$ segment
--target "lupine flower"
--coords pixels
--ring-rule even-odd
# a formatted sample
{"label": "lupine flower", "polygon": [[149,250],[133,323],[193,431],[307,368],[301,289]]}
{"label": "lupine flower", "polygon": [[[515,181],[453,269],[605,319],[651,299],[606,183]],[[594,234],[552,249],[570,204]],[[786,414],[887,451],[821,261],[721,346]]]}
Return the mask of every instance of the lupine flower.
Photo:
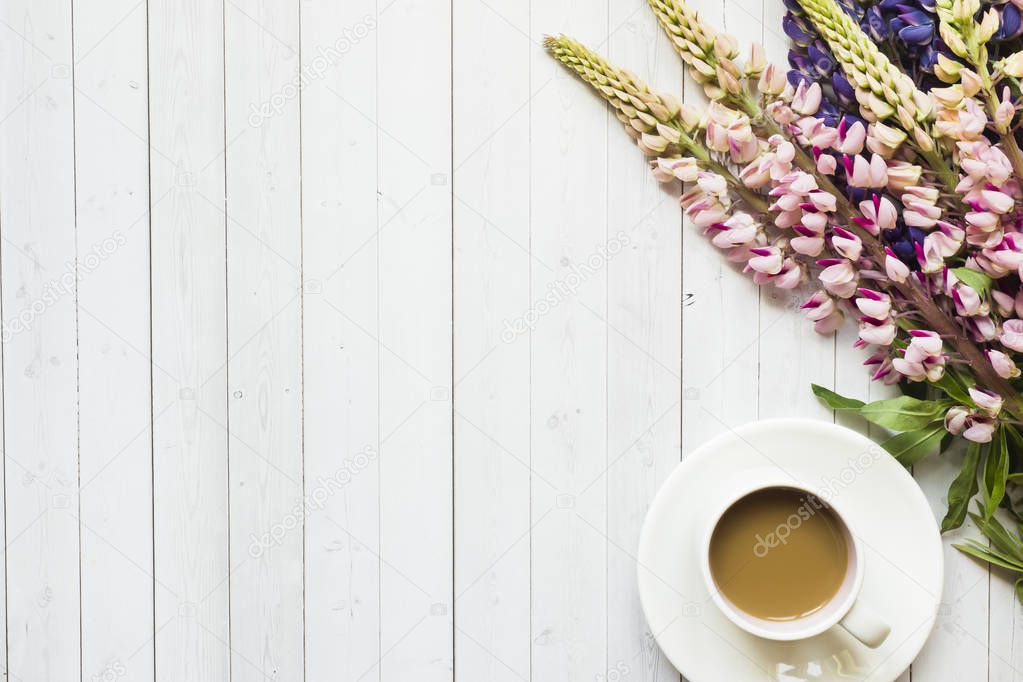
{"label": "lupine flower", "polygon": [[805,312],[807,318],[814,322],[814,327],[817,332],[823,334],[832,333],[840,327],[844,318],[842,311],[828,293],[824,291],[818,291],[803,303],[801,307]]}
{"label": "lupine flower", "polygon": [[991,349],[986,350],[987,356],[998,375],[1009,380],[1021,376],[1021,371],[1013,361],[1003,352]]}
{"label": "lupine flower", "polygon": [[947,356],[942,352],[942,341],[934,331],[914,330],[911,333],[911,340],[902,357],[893,359],[893,365],[895,369],[911,381],[938,381],[944,374]]}
{"label": "lupine flower", "polygon": [[[1023,78],[1021,0],[878,0],[784,0],[788,11],[782,27],[794,42],[787,70],[767,62],[763,49],[754,45],[743,65],[736,40],[709,27],[684,0],[648,0],[670,41],[712,101],[705,114],[656,90],[567,37],[545,39],[549,52],[604,98],[644,154],[652,157],[655,178],[685,185],[680,201],[687,216],[758,284],[789,290],[814,279],[818,290],[801,307],[820,334],[837,331],[847,309],[858,318],[857,347],[870,347],[871,379],[889,384],[927,382],[949,396],[931,404],[944,413],[947,432],[981,444],[1023,436],[1023,396],[1012,381],[1023,377],[1023,154],[1019,147],[1023,98],[1014,79]],[[932,443],[930,427],[917,435]]]}

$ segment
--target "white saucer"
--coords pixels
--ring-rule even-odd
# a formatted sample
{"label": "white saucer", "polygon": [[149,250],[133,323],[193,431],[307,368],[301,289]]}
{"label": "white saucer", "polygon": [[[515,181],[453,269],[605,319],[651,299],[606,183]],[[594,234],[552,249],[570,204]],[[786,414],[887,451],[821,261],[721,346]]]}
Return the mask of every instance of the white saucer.
{"label": "white saucer", "polygon": [[[891,682],[909,667],[922,648],[934,624],[941,597],[943,578],[943,551],[937,525],[924,495],[907,471],[875,443],[860,434],[829,423],[806,420],[788,419],[753,423],[724,434],[701,446],[681,463],[658,492],[645,520],[638,553],[640,595],[650,629],[667,658],[691,682],[749,682],[769,680],[781,682]],[[867,554],[861,599],[891,626],[891,635],[878,649],[868,649],[839,628],[800,642],[775,642],[751,636],[728,620],[712,601],[701,574],[700,553],[709,511],[732,479],[766,469],[808,482],[838,497]]]}

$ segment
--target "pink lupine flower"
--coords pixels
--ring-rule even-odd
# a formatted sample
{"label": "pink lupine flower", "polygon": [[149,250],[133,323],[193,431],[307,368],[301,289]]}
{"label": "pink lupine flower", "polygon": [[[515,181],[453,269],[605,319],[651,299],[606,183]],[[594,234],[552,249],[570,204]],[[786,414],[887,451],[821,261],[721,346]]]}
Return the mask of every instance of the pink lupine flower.
{"label": "pink lupine flower", "polygon": [[[962,141],[969,141],[974,140],[981,136],[988,122],[987,116],[982,107],[977,101],[971,98],[963,98],[961,87],[957,85],[947,88],[933,88],[931,93],[943,106],[938,110],[934,128],[943,136]],[[959,101],[953,103],[958,95]]]}
{"label": "pink lupine flower", "polygon": [[861,155],[851,156],[846,156],[844,161],[850,186],[862,188],[878,188],[887,186],[887,165],[883,157],[874,153],[869,161]]}
{"label": "pink lupine flower", "polygon": [[829,154],[822,154],[817,158],[816,167],[819,172],[825,175],[833,175],[837,170],[837,159],[833,156]]}
{"label": "pink lupine flower", "polygon": [[999,129],[1004,129],[1008,127],[1012,120],[1015,114],[1015,108],[1011,98],[1009,87],[1004,87],[1002,93],[1002,98],[993,115],[993,121]]}
{"label": "pink lupine flower", "polygon": [[870,199],[859,202],[859,207],[863,217],[854,217],[853,221],[873,235],[878,235],[880,230],[891,229],[896,226],[898,216],[894,204],[887,198],[874,193]]}
{"label": "pink lupine flower", "polygon": [[1005,379],[1013,379],[1021,376],[1021,371],[1013,361],[1006,354],[996,350],[990,349],[985,351],[990,362],[998,375]]}
{"label": "pink lupine flower", "polygon": [[952,289],[952,296],[957,311],[960,315],[967,316],[985,315],[988,312],[987,305],[973,288],[963,284],[959,284]]}
{"label": "pink lupine flower", "polygon": [[800,143],[812,148],[824,149],[832,147],[838,140],[838,130],[826,125],[822,120],[812,116],[808,116],[798,120],[795,124],[800,133],[797,138]]}
{"label": "pink lupine flower", "polygon": [[700,168],[696,159],[690,157],[672,158],[659,158],[652,164],[654,177],[661,182],[670,182],[677,179],[687,183],[696,182]]}
{"label": "pink lupine flower", "polygon": [[910,270],[896,255],[890,248],[885,247],[886,256],[884,265],[887,277],[891,280],[897,283],[904,283],[910,275]]}
{"label": "pink lupine flower", "polygon": [[1002,330],[999,340],[1001,344],[1005,347],[1018,352],[1023,352],[1023,320],[1015,318],[1003,321]]}
{"label": "pink lupine flower", "polygon": [[707,231],[715,230],[715,234],[712,238],[712,243],[716,246],[723,249],[740,246],[748,246],[755,243],[762,227],[746,212],[736,212],[724,222],[712,225]]}
{"label": "pink lupine flower", "polygon": [[861,153],[864,147],[867,135],[866,130],[863,124],[859,122],[855,122],[850,126],[846,126],[846,119],[843,118],[838,127],[839,143],[833,146],[838,151],[850,155],[857,155]]}
{"label": "pink lupine flower", "polygon": [[850,261],[842,259],[823,259],[816,262],[824,268],[818,275],[819,280],[828,292],[840,298],[849,298],[855,293],[858,283],[856,269]]}
{"label": "pink lupine flower", "polygon": [[792,228],[800,235],[792,238],[789,243],[790,247],[795,251],[800,254],[812,257],[818,256],[823,250],[825,244],[825,240],[823,236],[823,227],[818,232],[806,225],[796,225]]}
{"label": "pink lupine flower", "polygon": [[859,288],[856,292],[860,295],[855,301],[857,308],[866,316],[877,319],[886,319],[890,316],[891,310],[891,299],[889,295],[878,291],[866,288]]}
{"label": "pink lupine flower", "polygon": [[868,344],[872,344],[882,346],[888,346],[894,341],[897,331],[895,324],[889,320],[881,320],[869,317],[860,317],[859,339]]}
{"label": "pink lupine flower", "polygon": [[875,354],[862,363],[866,366],[877,366],[871,376],[871,381],[881,381],[886,385],[898,384],[901,380],[901,376],[894,368],[890,357],[887,350]]}
{"label": "pink lupine flower", "polygon": [[925,254],[929,247],[944,259],[948,259],[958,253],[965,238],[965,231],[961,228],[940,220],[937,224],[938,229],[928,234],[925,238]]}
{"label": "pink lupine flower", "polygon": [[966,426],[961,435],[968,440],[979,443],[987,443],[992,440],[996,426],[996,421],[972,415],[967,420]]}
{"label": "pink lupine flower", "polygon": [[749,117],[744,114],[724,106],[717,102],[712,102],[709,106],[705,131],[705,136],[707,147],[717,152],[729,152],[732,161],[736,163],[747,163],[753,160],[759,152],[759,140],[753,133]]}
{"label": "pink lupine flower", "polygon": [[970,410],[963,406],[954,406],[947,411],[944,420],[944,425],[946,430],[953,435],[960,435],[966,427],[970,414]]}
{"label": "pink lupine flower", "polygon": [[993,302],[995,303],[997,312],[1004,317],[1011,315],[1015,309],[1015,299],[1010,295],[998,290],[993,290],[990,292]]}
{"label": "pink lupine flower", "polygon": [[758,83],[758,88],[763,94],[776,96],[780,94],[788,85],[785,71],[772,63],[768,63],[765,69],[762,73]]}
{"label": "pink lupine flower", "polygon": [[981,342],[987,342],[992,341],[998,338],[999,332],[995,323],[989,316],[983,315],[968,317],[962,318],[963,325],[967,334],[976,341]]}
{"label": "pink lupine flower", "polygon": [[[814,211],[831,212],[835,212],[837,205],[837,201],[834,195],[821,190],[808,191],[807,197]],[[804,210],[808,210],[809,207],[803,206]]]}
{"label": "pink lupine flower", "polygon": [[980,191],[981,205],[986,209],[998,214],[1005,214],[1013,208],[1015,203],[1013,198],[1005,193],[1000,191],[988,189],[984,189]]}
{"label": "pink lupine flower", "polygon": [[903,218],[907,225],[914,227],[927,228],[933,227],[941,216],[941,210],[931,202],[913,196],[907,193],[903,195],[903,201],[905,209],[903,213]]}
{"label": "pink lupine flower", "polygon": [[804,272],[803,268],[798,262],[791,258],[786,258],[779,273],[771,278],[771,282],[776,288],[785,290],[798,287],[804,280]]}
{"label": "pink lupine flower", "polygon": [[996,247],[983,249],[981,253],[988,260],[988,267],[984,269],[989,272],[995,272],[994,277],[1001,277],[1018,270],[1023,264],[1023,236],[1018,233],[1009,233],[1004,235],[1002,240]]}
{"label": "pink lupine flower", "polygon": [[906,139],[906,135],[903,131],[880,122],[873,122],[868,127],[866,145],[868,150],[885,158],[889,158],[893,156]]}
{"label": "pink lupine flower", "polygon": [[858,261],[862,253],[862,242],[858,236],[839,226],[833,228],[832,245],[837,252],[851,261]]}
{"label": "pink lupine flower", "polygon": [[1003,398],[999,395],[989,390],[975,387],[970,387],[968,390],[970,396],[981,412],[991,417],[996,417],[1002,408],[1003,402]]}
{"label": "pink lupine flower", "polygon": [[952,298],[957,312],[960,316],[968,316],[987,315],[990,310],[989,304],[979,294],[976,290],[962,282],[950,271],[946,269],[943,273],[945,293]]}
{"label": "pink lupine flower", "polygon": [[947,358],[942,351],[942,342],[939,336],[933,331],[921,330],[910,330],[912,338],[902,357],[893,359],[893,365],[896,370],[911,381],[939,381],[944,374],[944,370]]}
{"label": "pink lupine flower", "polygon": [[804,116],[811,116],[817,112],[820,106],[822,95],[822,90],[820,84],[815,82],[808,87],[804,81],[800,81],[790,105],[793,110]]}
{"label": "pink lupine flower", "polygon": [[771,275],[777,274],[781,271],[783,262],[783,256],[781,250],[777,246],[750,248],[751,256],[747,264],[749,270],[764,274]]}
{"label": "pink lupine flower", "polygon": [[927,245],[926,240],[923,246],[919,243],[914,244],[916,254],[922,273],[931,274],[941,272],[945,266],[944,259],[939,251],[937,251],[933,242]]}
{"label": "pink lupine flower", "polygon": [[915,186],[920,180],[922,173],[922,167],[903,161],[889,161],[888,166],[888,189],[893,192],[898,193],[906,191],[910,187]]}
{"label": "pink lupine flower", "polygon": [[814,322],[814,328],[818,333],[825,334],[832,333],[840,327],[844,318],[843,314],[830,296],[825,291],[818,291],[800,306],[805,312],[807,318]]}

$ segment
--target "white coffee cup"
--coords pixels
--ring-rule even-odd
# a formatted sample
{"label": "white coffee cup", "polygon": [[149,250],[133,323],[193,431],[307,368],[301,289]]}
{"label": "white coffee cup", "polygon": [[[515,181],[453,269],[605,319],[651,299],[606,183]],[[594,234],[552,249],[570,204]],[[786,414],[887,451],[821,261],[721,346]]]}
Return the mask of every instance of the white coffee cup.
{"label": "white coffee cup", "polygon": [[[890,627],[859,599],[864,573],[864,555],[863,548],[841,507],[840,499],[831,499],[823,492],[808,484],[796,481],[780,472],[766,470],[758,472],[751,472],[730,484],[721,498],[725,502],[710,511],[705,536],[702,543],[702,571],[706,585],[716,605],[733,623],[750,634],[770,640],[789,641],[806,639],[820,634],[834,627],[841,627],[867,647],[878,648],[890,634]],[[755,492],[771,488],[784,488],[797,490],[814,496],[829,507],[841,524],[848,550],[848,566],[843,583],[832,599],[816,612],[802,618],[783,621],[768,620],[751,615],[732,603],[719,589],[711,572],[710,559],[711,538],[714,530],[726,511],[739,500]]]}

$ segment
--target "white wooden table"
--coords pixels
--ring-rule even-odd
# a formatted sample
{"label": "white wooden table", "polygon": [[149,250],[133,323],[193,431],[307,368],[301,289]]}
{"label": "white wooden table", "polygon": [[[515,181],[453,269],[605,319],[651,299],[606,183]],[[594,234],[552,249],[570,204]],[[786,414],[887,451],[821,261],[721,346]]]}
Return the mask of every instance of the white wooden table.
{"label": "white wooden table", "polygon": [[[649,178],[643,160],[599,102],[542,53],[542,34],[566,30],[665,89],[682,88],[678,62],[642,0],[6,0],[0,3],[0,311],[3,327],[4,570],[1,657],[8,679],[23,682],[272,680],[426,682],[678,680],[646,631],[635,588],[635,550],[647,504],[680,457],[714,434],[755,418],[801,415],[832,419],[808,392],[811,380],[865,398],[871,391],[848,333],[836,340],[816,338],[785,296],[757,291],[681,219],[675,200]],[[914,682],[1023,681],[1023,625],[1008,583],[949,551],[944,606],[930,645],[911,670]],[[780,0],[694,0],[708,19],[784,58]],[[937,510],[957,463],[934,458],[916,471]]]}

